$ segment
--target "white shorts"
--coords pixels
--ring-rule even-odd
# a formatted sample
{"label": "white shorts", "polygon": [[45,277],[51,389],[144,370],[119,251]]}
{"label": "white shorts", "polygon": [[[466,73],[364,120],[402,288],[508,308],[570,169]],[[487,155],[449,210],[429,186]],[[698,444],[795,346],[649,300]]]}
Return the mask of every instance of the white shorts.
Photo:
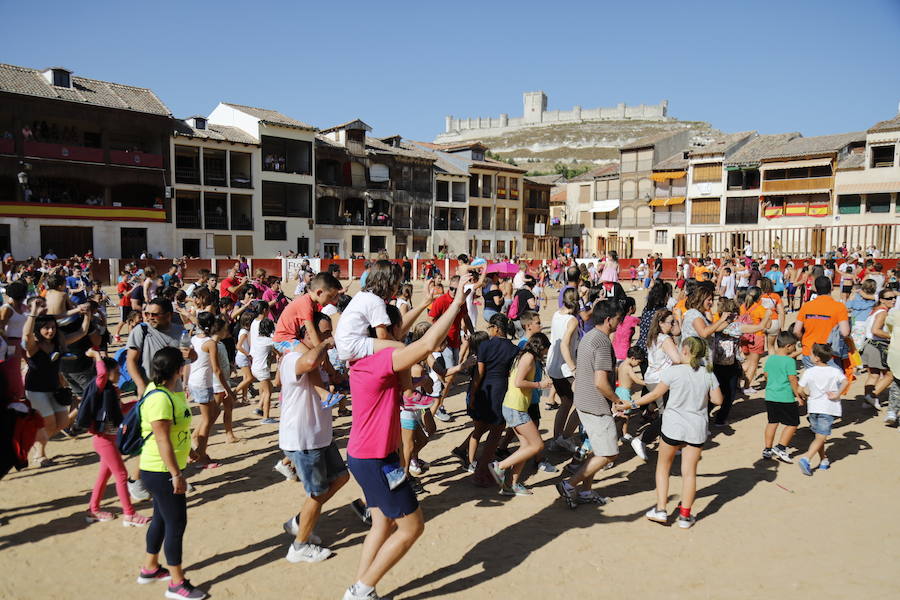
{"label": "white shorts", "polygon": [[605,415],[599,416],[577,410],[581,423],[589,439],[594,455],[600,457],[611,457],[619,454],[618,443],[618,436],[614,420],[611,415]]}
{"label": "white shorts", "polygon": [[247,356],[240,352],[237,352],[235,362],[236,368],[243,368],[251,366],[251,360]]}
{"label": "white shorts", "polygon": [[374,354],[374,338],[368,337],[343,337],[335,340],[336,348],[338,352],[338,359],[345,361],[349,361],[358,360]]}
{"label": "white shorts", "polygon": [[270,369],[261,370],[257,369],[252,369],[251,373],[257,381],[267,381],[272,379],[272,373]]}

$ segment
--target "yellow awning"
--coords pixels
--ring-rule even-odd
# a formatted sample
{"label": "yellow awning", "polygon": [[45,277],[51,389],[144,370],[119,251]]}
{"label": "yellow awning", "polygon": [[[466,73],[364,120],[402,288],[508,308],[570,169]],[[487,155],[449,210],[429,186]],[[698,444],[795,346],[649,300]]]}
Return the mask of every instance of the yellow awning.
{"label": "yellow awning", "polygon": [[665,206],[669,206],[678,205],[685,203],[686,197],[672,197],[667,199]]}
{"label": "yellow awning", "polygon": [[669,198],[655,198],[650,201],[649,206],[654,207],[658,207],[665,206],[668,199]]}
{"label": "yellow awning", "polygon": [[664,182],[668,180],[676,179],[680,179],[686,177],[686,171],[672,171],[670,172],[657,172],[651,173],[650,177],[653,181],[660,182]]}

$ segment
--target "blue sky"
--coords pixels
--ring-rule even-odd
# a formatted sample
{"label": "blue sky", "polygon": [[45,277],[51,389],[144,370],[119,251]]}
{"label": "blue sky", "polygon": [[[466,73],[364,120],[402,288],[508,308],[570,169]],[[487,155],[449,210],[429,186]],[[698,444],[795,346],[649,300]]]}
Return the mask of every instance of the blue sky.
{"label": "blue sky", "polygon": [[703,120],[724,131],[758,129],[762,134],[798,130],[807,136],[864,129],[896,114],[900,93],[900,0],[780,0],[715,1],[571,2],[353,2],[231,2],[31,2],[0,1],[5,28],[0,40],[0,61],[37,68],[61,64],[84,76],[152,88],[178,117],[207,113],[221,100],[272,108],[322,128],[358,117],[373,125],[375,135],[401,134],[409,139],[432,139],[443,127],[443,117],[520,115],[522,91],[544,89],[552,109],[650,103],[668,99],[670,114],[681,119]]}

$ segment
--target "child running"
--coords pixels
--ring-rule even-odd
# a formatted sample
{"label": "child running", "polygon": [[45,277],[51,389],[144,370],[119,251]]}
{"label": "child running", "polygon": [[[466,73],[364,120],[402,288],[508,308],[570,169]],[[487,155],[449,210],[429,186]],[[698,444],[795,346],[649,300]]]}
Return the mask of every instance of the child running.
{"label": "child running", "polygon": [[806,369],[800,378],[799,385],[807,396],[807,412],[811,430],[815,435],[806,453],[800,456],[797,461],[799,468],[804,475],[812,476],[811,458],[818,453],[820,459],[818,470],[826,470],[831,467],[824,448],[827,438],[830,434],[834,420],[842,415],[842,408],[840,399],[841,391],[847,381],[842,370],[828,364],[834,358],[831,346],[827,344],[812,344],[812,357],[813,367]]}
{"label": "child running", "polygon": [[[793,355],[796,351],[797,339],[790,331],[781,331],[776,338],[775,354],[769,357],[764,368],[766,379],[765,398],[768,420],[764,435],[764,449],[761,456],[765,459],[776,458],[788,464],[793,462],[788,454],[787,449],[799,425],[799,405],[804,403],[798,384],[796,361]],[[779,444],[772,446],[779,423],[784,426]]]}
{"label": "child running", "polygon": [[720,406],[722,397],[717,380],[711,372],[711,365],[703,366],[707,351],[707,344],[702,338],[688,337],[681,343],[682,363],[666,369],[660,376],[660,382],[653,391],[628,405],[619,403],[618,409],[636,408],[656,401],[668,391],[669,395],[663,417],[656,476],[657,505],[645,514],[649,520],[666,524],[668,519],[667,509],[670,471],[677,451],[681,450],[682,491],[678,519],[679,527],[685,529],[692,527],[697,519],[690,513],[696,493],[696,472],[703,445],[708,437],[708,418],[707,401]]}

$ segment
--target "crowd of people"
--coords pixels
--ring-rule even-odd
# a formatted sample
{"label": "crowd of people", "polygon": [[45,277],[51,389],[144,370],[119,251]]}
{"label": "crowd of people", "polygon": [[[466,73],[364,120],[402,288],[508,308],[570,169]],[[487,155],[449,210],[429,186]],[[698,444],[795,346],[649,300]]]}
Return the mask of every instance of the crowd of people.
{"label": "crowd of people", "polygon": [[[5,266],[5,302],[0,309],[0,370],[5,422],[25,432],[15,437],[34,441],[0,453],[0,471],[53,464],[51,438],[90,434],[100,467],[84,518],[89,522],[111,522],[117,515],[100,507],[107,481],[113,477],[125,527],[146,527],[145,552],[136,582],[167,581],[166,598],[205,598],[207,593],[189,583],[182,566],[189,470],[219,468],[208,447],[220,417],[227,448],[241,446],[231,420],[235,406],[251,403],[260,427],[277,426],[281,457],[271,467],[287,479],[301,482],[308,497],[284,526],[292,540],[285,557],[290,562],[322,562],[332,553],[314,532],[325,504],[353,478],[362,493],[350,506],[368,527],[356,575],[343,595],[346,600],[379,598],[374,587],[416,542],[426,528],[418,497],[427,491],[420,476],[431,467],[422,457],[443,422],[454,419],[444,401],[459,389],[465,390],[465,413],[472,423],[451,452],[476,485],[510,497],[532,496],[527,477],[535,471],[559,475],[555,487],[565,506],[604,505],[611,500],[594,485],[595,477],[631,451],[643,462],[656,453],[656,501],[645,515],[650,521],[693,527],[698,465],[711,428],[727,428],[734,402],[762,393],[768,421],[761,434],[761,459],[795,463],[805,476],[830,468],[826,443],[853,379],[865,375],[864,402],[876,412],[887,393],[886,424],[896,426],[900,402],[900,327],[896,327],[897,274],[871,257],[758,261],[751,255],[680,261],[675,280],[664,280],[661,256],[651,256],[630,277],[648,292],[642,308],[622,285],[618,256],[614,253],[578,263],[566,256],[533,270],[524,263],[514,271],[460,254],[456,271],[425,270],[424,291],[415,301],[411,265],[382,259],[369,262],[361,280],[344,286],[332,271],[315,273],[304,262],[293,298],[286,297],[280,280],[240,259],[220,278],[203,269],[189,284],[178,261],[163,273],[131,262],[120,270],[113,299],[89,275],[90,259],[54,265],[47,259]],[[790,450],[804,406],[814,440],[804,452]],[[669,511],[669,475],[679,455],[683,488],[674,514]],[[352,419],[343,457],[332,424],[338,416]],[[551,302],[551,291],[558,293],[557,308],[546,328],[539,313]],[[152,515],[137,513],[136,502],[152,499]],[[541,417],[552,420],[547,441],[541,438]]]}

